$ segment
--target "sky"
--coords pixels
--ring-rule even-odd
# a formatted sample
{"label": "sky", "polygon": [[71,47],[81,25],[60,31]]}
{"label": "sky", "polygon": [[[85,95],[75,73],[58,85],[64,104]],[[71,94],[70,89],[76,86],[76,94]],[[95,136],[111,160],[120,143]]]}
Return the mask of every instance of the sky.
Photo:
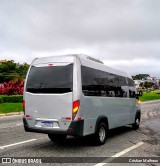
{"label": "sky", "polygon": [[160,0],[0,0],[0,59],[14,60],[21,63],[25,62],[30,63],[36,57],[51,56],[69,54],[86,54],[102,60],[107,65],[127,72],[133,75],[141,73],[146,73],[160,78]]}

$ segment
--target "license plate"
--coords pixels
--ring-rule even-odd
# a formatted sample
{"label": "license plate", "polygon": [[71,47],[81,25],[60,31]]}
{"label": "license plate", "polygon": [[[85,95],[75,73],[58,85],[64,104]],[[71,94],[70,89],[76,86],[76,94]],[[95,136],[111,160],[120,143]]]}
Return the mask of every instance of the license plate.
{"label": "license plate", "polygon": [[45,121],[41,122],[41,127],[48,127],[52,128],[53,126],[53,122],[48,121]]}

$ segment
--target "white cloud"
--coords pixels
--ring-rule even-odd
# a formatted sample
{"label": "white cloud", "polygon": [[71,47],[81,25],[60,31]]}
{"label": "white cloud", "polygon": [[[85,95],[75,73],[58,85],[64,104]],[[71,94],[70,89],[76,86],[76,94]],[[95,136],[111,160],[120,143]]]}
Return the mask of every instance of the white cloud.
{"label": "white cloud", "polygon": [[145,60],[147,59],[136,59],[132,60],[118,60],[116,61],[112,60],[108,60],[104,61],[105,64],[111,67],[114,67],[120,70],[122,70],[131,74],[134,75],[141,73],[145,74],[149,74],[153,76],[158,76],[160,75],[156,75],[157,71],[160,71],[160,68],[159,61],[157,61],[153,59]]}
{"label": "white cloud", "polygon": [[[109,62],[118,67],[127,67],[128,72],[133,73],[138,73],[142,72],[160,76],[158,62],[160,62],[160,24],[159,20],[160,16],[160,12],[159,8],[160,4],[160,0],[136,0],[132,1],[128,0],[83,0],[79,1],[71,0],[33,0],[0,0],[0,59],[13,59],[20,62],[26,62],[30,63],[33,58],[43,56],[70,53],[84,53]],[[143,59],[143,65],[141,66],[138,59]]]}

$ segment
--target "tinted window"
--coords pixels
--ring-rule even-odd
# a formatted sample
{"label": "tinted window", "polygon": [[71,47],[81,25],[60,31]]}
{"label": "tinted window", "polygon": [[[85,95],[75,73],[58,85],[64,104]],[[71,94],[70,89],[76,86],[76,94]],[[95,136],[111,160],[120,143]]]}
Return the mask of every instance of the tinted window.
{"label": "tinted window", "polygon": [[73,88],[73,64],[69,64],[71,65],[63,66],[52,66],[38,67],[32,66],[27,80],[26,91],[34,93],[62,93],[71,92]]}
{"label": "tinted window", "polygon": [[82,90],[85,96],[97,96],[114,97],[127,97],[127,85],[126,78],[121,76],[109,73],[91,68],[83,66],[81,67],[82,79]]}
{"label": "tinted window", "polygon": [[127,77],[128,85],[129,86],[135,87],[134,86],[134,81],[132,79],[128,78]]}
{"label": "tinted window", "polygon": [[128,78],[127,78],[129,89],[129,97],[131,98],[135,98],[136,97],[136,93],[135,89],[134,82],[132,79]]}

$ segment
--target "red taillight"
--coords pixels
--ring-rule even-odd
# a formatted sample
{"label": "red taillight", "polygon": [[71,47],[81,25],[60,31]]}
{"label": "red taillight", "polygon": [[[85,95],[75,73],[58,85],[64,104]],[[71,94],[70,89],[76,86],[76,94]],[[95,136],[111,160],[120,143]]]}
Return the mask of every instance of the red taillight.
{"label": "red taillight", "polygon": [[23,112],[25,113],[25,108],[26,104],[24,100],[23,100],[22,104],[23,108]]}
{"label": "red taillight", "polygon": [[27,115],[24,117],[29,118],[30,118],[30,115]]}
{"label": "red taillight", "polygon": [[71,117],[66,117],[66,120],[71,120]]}
{"label": "red taillight", "polygon": [[82,120],[82,117],[79,117],[76,119],[81,120]]}
{"label": "red taillight", "polygon": [[78,100],[76,101],[74,101],[73,104],[72,117],[73,121],[79,109],[80,103],[80,101]]}

